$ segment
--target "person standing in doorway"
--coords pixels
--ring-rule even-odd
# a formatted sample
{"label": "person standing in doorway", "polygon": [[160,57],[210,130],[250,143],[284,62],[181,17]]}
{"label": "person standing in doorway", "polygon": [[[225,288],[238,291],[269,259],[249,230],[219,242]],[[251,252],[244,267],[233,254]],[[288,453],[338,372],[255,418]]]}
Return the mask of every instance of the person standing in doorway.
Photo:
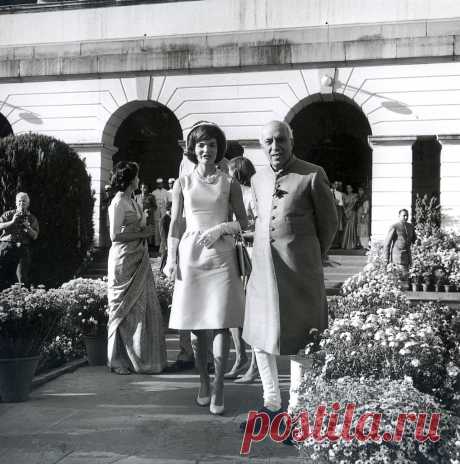
{"label": "person standing in doorway", "polygon": [[159,247],[161,242],[160,231],[159,227],[161,218],[165,214],[169,196],[168,191],[164,187],[163,178],[156,178],[156,187],[152,193],[155,198],[156,202],[157,208],[154,215],[155,220],[154,224],[155,230],[154,241],[155,247]]}
{"label": "person standing in doorway", "polygon": [[370,215],[369,217],[370,209],[369,200],[363,187],[358,188],[357,213],[357,242],[358,247],[366,250],[369,249],[370,235],[370,226],[369,228],[370,220]]}
{"label": "person standing in doorway", "polygon": [[341,183],[340,181],[334,181],[331,188],[332,193],[335,201],[337,213],[338,221],[337,233],[334,239],[333,246],[335,248],[340,248],[341,244],[344,226],[344,211],[343,194],[339,187]]}
{"label": "person standing in doorway", "polygon": [[[155,218],[155,212],[157,208],[156,200],[154,196],[150,193],[150,189],[148,185],[143,182],[140,186],[140,193],[134,196],[137,202],[146,216],[146,224],[154,226]],[[153,244],[153,236],[148,238],[148,242],[151,247]]]}
{"label": "person standing in doorway", "polygon": [[168,196],[168,202],[171,202],[172,204],[172,195],[173,187],[175,180],[174,178],[169,178],[168,181],[168,185],[169,189],[167,190]]}
{"label": "person standing in doorway", "polygon": [[342,239],[342,249],[352,249],[356,248],[357,240],[357,216],[356,205],[358,198],[357,194],[353,190],[352,185],[348,184],[346,186],[346,192],[343,196],[344,213],[344,217],[345,221],[343,234]]}

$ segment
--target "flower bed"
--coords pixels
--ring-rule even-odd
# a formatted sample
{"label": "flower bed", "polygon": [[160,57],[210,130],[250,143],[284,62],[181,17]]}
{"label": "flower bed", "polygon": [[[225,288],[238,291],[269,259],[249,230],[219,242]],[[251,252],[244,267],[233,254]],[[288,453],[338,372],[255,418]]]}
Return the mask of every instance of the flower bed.
{"label": "flower bed", "polygon": [[344,462],[449,462],[458,458],[460,443],[452,423],[457,424],[455,416],[459,412],[460,396],[460,312],[455,308],[433,302],[417,303],[410,302],[402,290],[399,270],[383,260],[381,246],[374,244],[369,257],[369,262],[362,272],[348,279],[343,285],[342,294],[330,300],[330,327],[313,343],[307,346],[305,352],[312,364],[297,392],[297,409],[312,411],[322,402],[327,402],[330,409],[332,402],[346,403],[354,400],[360,412],[372,412],[376,407],[391,418],[395,411],[403,412],[416,407],[420,411],[441,408],[447,422],[443,423],[445,438],[437,444],[412,442],[403,444],[385,443],[332,442],[326,439],[322,444],[311,440],[299,445],[302,454],[310,459]]}
{"label": "flower bed", "polygon": [[108,317],[108,308],[107,281],[100,279],[77,278],[66,283],[61,286],[61,290],[65,293],[68,303],[67,316],[71,325],[83,335],[90,335],[94,336],[105,333],[107,327]]}
{"label": "flower bed", "polygon": [[443,291],[456,290],[460,285],[460,254],[459,247],[460,237],[452,231],[445,231],[440,226],[440,207],[437,197],[421,197],[417,196],[416,203],[415,227],[417,239],[411,248],[412,262],[409,271],[411,282],[416,290],[423,284],[425,291],[430,290]]}
{"label": "flower bed", "polygon": [[65,312],[67,302],[63,293],[58,290],[52,289],[47,291],[41,288],[33,288],[29,290],[20,285],[20,283],[0,292],[0,358],[10,358],[34,356],[38,355],[44,343],[50,340],[55,334],[60,320]]}
{"label": "flower bed", "polygon": [[[357,434],[357,423],[359,418],[366,414],[372,413],[380,416],[379,437],[371,433],[372,416],[367,421],[367,426],[364,430],[367,440],[359,440],[355,438],[349,441],[324,439],[320,441],[311,437],[297,444],[300,454],[308,462],[318,461],[323,463],[336,462],[343,464],[392,463],[412,463],[416,462],[451,463],[457,462],[460,457],[460,421],[429,395],[420,392],[412,383],[411,379],[407,377],[400,381],[393,381],[388,379],[372,380],[366,378],[342,377],[333,381],[321,377],[316,377],[309,372],[305,377],[300,389],[302,393],[299,399],[302,406],[291,412],[296,415],[303,410],[312,413],[321,405],[326,406],[326,412],[331,413],[333,404],[338,402],[340,409],[336,411],[340,419],[335,430],[337,436],[343,432],[344,418],[344,411],[347,404],[356,406],[349,429],[351,435]],[[399,413],[428,413],[426,433],[432,413],[440,414],[440,424],[438,430],[441,440],[434,442],[427,440],[423,442],[415,439],[416,422],[407,420],[400,441],[392,440],[386,441],[381,438],[385,432],[395,436],[397,420]],[[320,432],[323,437],[327,431],[324,426]],[[313,429],[312,418],[309,425]],[[325,425],[331,425],[326,420]]]}

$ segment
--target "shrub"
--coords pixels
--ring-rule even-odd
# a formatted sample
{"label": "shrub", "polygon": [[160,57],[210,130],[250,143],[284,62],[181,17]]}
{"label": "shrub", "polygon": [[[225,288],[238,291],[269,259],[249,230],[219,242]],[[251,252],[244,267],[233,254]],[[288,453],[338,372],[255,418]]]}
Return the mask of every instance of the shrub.
{"label": "shrub", "polygon": [[63,142],[48,136],[33,134],[27,134],[16,136],[10,136],[0,139],[0,212],[15,208],[15,196],[18,191],[26,191],[31,199],[31,212],[37,217],[40,227],[40,234],[33,246],[33,259],[31,273],[31,281],[49,287],[58,285],[72,276],[84,258],[93,240],[93,228],[92,217],[94,200],[90,189],[90,178],[86,170],[85,165],[76,152]]}
{"label": "shrub", "polygon": [[441,225],[441,209],[438,196],[433,196],[429,197],[425,194],[423,197],[417,194],[415,204],[415,211],[414,224],[417,237],[418,236],[429,236],[438,231]]}
{"label": "shrub", "polygon": [[412,263],[409,270],[409,274],[413,282],[419,282],[423,280],[428,283],[432,282],[439,283],[439,276],[441,276],[453,284],[457,284],[457,275],[460,268],[460,254],[457,249],[458,236],[450,232],[446,232],[441,229],[437,229],[427,235],[420,235],[415,243],[412,247]]}
{"label": "shrub", "polygon": [[37,367],[36,374],[37,375],[50,370],[61,366],[73,360],[81,358],[85,355],[85,348],[80,334],[76,333],[74,328],[67,327],[66,330],[61,326],[57,332],[60,334],[53,338],[47,343],[43,347],[40,359]]}
{"label": "shrub", "polygon": [[63,317],[67,303],[64,294],[58,290],[33,289],[29,290],[19,284],[15,284],[9,288],[0,292],[0,356],[5,358],[35,356],[39,354],[44,344],[54,336],[59,320]]}
{"label": "shrub", "polygon": [[332,317],[342,317],[354,311],[364,311],[370,313],[374,313],[378,308],[393,307],[406,307],[409,303],[400,288],[400,271],[398,267],[392,264],[387,265],[383,253],[383,244],[372,242],[371,249],[367,264],[361,272],[348,278],[343,284],[340,297],[336,298],[331,304]]}
{"label": "shrub", "polygon": [[100,279],[94,279],[76,278],[62,285],[61,288],[66,294],[68,305],[67,314],[71,325],[78,331],[85,335],[96,335],[104,333],[106,329],[108,320],[108,305],[107,282]]}
{"label": "shrub", "polygon": [[449,350],[440,332],[437,306],[425,304],[402,309],[398,308],[379,308],[375,312],[355,311],[342,318],[337,318],[323,334],[319,345],[322,352],[312,355],[322,361],[317,367],[327,379],[335,379],[346,376],[402,379],[406,376],[412,376],[414,383],[421,391],[432,393],[438,392],[443,395],[442,389],[446,380],[446,366]]}
{"label": "shrub", "polygon": [[331,405],[336,402],[341,406],[339,424],[336,430],[340,433],[343,422],[345,405],[353,402],[356,406],[350,432],[354,434],[359,417],[366,413],[376,412],[382,415],[379,431],[380,436],[385,432],[394,433],[398,415],[402,413],[428,413],[428,423],[432,413],[441,413],[441,419],[438,431],[441,439],[435,443],[430,440],[423,442],[415,440],[415,422],[406,421],[405,432],[400,442],[378,440],[358,441],[356,438],[350,441],[341,440],[333,441],[326,439],[319,442],[312,437],[297,444],[302,457],[306,458],[306,462],[339,462],[343,464],[386,463],[412,463],[416,462],[449,463],[457,462],[460,457],[459,436],[460,429],[459,419],[441,407],[439,403],[429,395],[419,392],[412,384],[410,379],[406,378],[401,381],[393,381],[386,379],[376,381],[362,378],[343,377],[333,381],[328,380],[323,377],[315,377],[308,371],[299,390],[299,402],[295,410],[290,412],[295,415],[303,411],[313,414],[320,404],[326,405],[326,411],[331,412]]}

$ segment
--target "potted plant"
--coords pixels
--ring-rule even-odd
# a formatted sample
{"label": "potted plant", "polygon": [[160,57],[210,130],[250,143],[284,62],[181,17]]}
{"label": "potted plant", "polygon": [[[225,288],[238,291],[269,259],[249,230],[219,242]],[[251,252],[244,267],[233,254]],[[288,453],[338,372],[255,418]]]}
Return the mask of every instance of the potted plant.
{"label": "potted plant", "polygon": [[73,326],[82,334],[86,350],[89,365],[105,365],[107,362],[107,331],[108,313],[107,282],[101,279],[94,279],[76,278],[60,286],[69,295],[69,303],[67,313]]}
{"label": "potted plant", "polygon": [[431,271],[425,271],[422,276],[423,280],[422,284],[422,288],[424,292],[427,292],[432,280],[432,275]]}
{"label": "potted plant", "polygon": [[411,281],[412,291],[414,292],[418,291],[418,288],[421,282],[421,277],[418,275],[413,275],[415,276],[411,277]]}
{"label": "potted plant", "polygon": [[9,402],[24,401],[28,398],[32,379],[36,369],[42,348],[45,342],[52,338],[56,327],[65,310],[66,304],[65,295],[58,290],[54,289],[46,291],[42,288],[33,288],[29,290],[18,283],[0,293],[0,396],[2,401]]}
{"label": "potted plant", "polygon": [[450,273],[448,279],[449,284],[454,288],[454,292],[460,290],[460,264],[458,260],[458,253],[457,255],[457,260],[454,262]]}
{"label": "potted plant", "polygon": [[442,283],[445,292],[449,292],[450,290],[450,285],[448,279],[444,279]]}
{"label": "potted plant", "polygon": [[439,293],[441,286],[445,285],[448,281],[447,278],[446,273],[442,266],[437,266],[433,268],[433,275],[434,279],[435,291]]}

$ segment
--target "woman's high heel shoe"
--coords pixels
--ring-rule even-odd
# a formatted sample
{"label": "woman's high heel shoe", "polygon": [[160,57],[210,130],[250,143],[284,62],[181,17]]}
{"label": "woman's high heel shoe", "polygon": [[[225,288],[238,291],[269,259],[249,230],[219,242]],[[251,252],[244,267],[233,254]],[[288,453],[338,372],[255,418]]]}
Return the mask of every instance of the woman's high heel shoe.
{"label": "woman's high heel shoe", "polygon": [[[202,389],[202,385],[199,390],[198,394],[195,401],[196,401],[197,405],[203,407],[207,406],[210,404],[211,398],[209,394],[207,395],[209,396],[200,396],[201,391]],[[207,389],[208,393],[209,391],[209,386]]]}
{"label": "woman's high heel shoe", "polygon": [[213,395],[211,396],[210,407],[210,413],[214,415],[223,415],[224,411],[225,411],[224,402],[222,402],[222,405],[216,405],[215,402],[215,395]]}
{"label": "woman's high heel shoe", "polygon": [[258,377],[258,373],[256,369],[255,372],[247,372],[241,377],[234,380],[234,383],[241,384],[250,384],[254,383],[257,379]]}
{"label": "woman's high heel shoe", "polygon": [[198,406],[204,407],[210,405],[211,399],[211,397],[209,396],[203,397],[197,396],[196,398],[196,402]]}
{"label": "woman's high heel shoe", "polygon": [[224,378],[227,379],[235,379],[241,374],[246,371],[248,367],[248,363],[246,359],[245,361],[241,363],[239,362],[234,364],[234,365],[230,371],[224,374]]}

